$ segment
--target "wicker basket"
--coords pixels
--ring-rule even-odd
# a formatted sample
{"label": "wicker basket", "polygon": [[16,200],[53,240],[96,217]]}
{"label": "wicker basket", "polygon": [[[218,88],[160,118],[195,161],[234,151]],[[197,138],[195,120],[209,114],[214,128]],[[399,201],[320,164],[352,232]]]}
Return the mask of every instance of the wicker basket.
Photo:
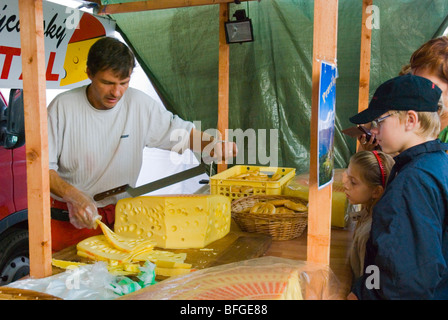
{"label": "wicker basket", "polygon": [[307,226],[308,216],[308,212],[283,213],[271,214],[245,213],[244,210],[252,207],[259,202],[265,202],[273,200],[278,200],[282,199],[291,200],[295,202],[300,202],[305,204],[305,201],[297,197],[278,195],[260,195],[258,196],[252,196],[233,200],[231,206],[231,211],[232,217],[241,229],[241,231],[262,233],[271,235],[274,240],[288,240],[300,237]]}

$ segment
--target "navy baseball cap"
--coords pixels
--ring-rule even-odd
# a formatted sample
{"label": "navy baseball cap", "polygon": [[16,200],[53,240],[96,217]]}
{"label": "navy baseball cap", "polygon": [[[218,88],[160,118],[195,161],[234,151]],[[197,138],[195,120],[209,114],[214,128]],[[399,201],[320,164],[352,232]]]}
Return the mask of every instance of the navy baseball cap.
{"label": "navy baseball cap", "polygon": [[438,112],[438,104],[442,91],[431,81],[422,77],[410,74],[407,74],[390,79],[379,86],[371,100],[367,109],[348,119],[355,124],[363,124],[368,123],[378,118],[389,110],[408,110],[434,112]]}

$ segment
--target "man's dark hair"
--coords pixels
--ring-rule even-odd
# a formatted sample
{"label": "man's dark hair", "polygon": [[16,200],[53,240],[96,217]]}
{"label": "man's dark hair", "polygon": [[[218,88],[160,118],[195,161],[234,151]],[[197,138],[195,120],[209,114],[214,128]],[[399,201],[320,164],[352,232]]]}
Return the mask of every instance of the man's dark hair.
{"label": "man's dark hair", "polygon": [[117,39],[109,37],[103,37],[94,43],[90,49],[88,55],[87,66],[92,76],[93,76],[99,71],[103,71],[107,69],[111,69],[122,79],[129,77],[135,65],[135,57],[131,50],[123,43]]}

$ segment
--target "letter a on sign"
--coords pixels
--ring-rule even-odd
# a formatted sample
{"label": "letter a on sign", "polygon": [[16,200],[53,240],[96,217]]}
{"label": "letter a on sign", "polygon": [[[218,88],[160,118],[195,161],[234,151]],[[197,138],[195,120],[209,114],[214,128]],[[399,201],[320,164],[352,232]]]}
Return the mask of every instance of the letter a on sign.
{"label": "letter a on sign", "polygon": [[371,5],[366,8],[366,13],[370,14],[371,15],[367,17],[366,22],[366,26],[369,30],[376,29],[380,29],[380,11],[378,6],[374,5]]}
{"label": "letter a on sign", "polygon": [[378,267],[374,265],[370,265],[366,267],[366,274],[370,274],[371,275],[366,278],[366,282],[365,282],[367,289],[379,289],[380,287],[380,272]]}

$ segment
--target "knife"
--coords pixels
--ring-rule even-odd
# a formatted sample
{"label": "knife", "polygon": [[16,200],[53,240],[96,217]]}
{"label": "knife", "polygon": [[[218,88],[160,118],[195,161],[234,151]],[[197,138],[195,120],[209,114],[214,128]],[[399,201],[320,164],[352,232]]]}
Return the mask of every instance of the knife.
{"label": "knife", "polygon": [[127,184],[118,187],[99,193],[94,196],[94,201],[99,201],[111,196],[119,194],[126,192],[132,197],[136,197],[153,191],[185,180],[196,176],[202,174],[206,172],[206,164],[202,162],[197,166],[183,171],[160,179],[134,188]]}

